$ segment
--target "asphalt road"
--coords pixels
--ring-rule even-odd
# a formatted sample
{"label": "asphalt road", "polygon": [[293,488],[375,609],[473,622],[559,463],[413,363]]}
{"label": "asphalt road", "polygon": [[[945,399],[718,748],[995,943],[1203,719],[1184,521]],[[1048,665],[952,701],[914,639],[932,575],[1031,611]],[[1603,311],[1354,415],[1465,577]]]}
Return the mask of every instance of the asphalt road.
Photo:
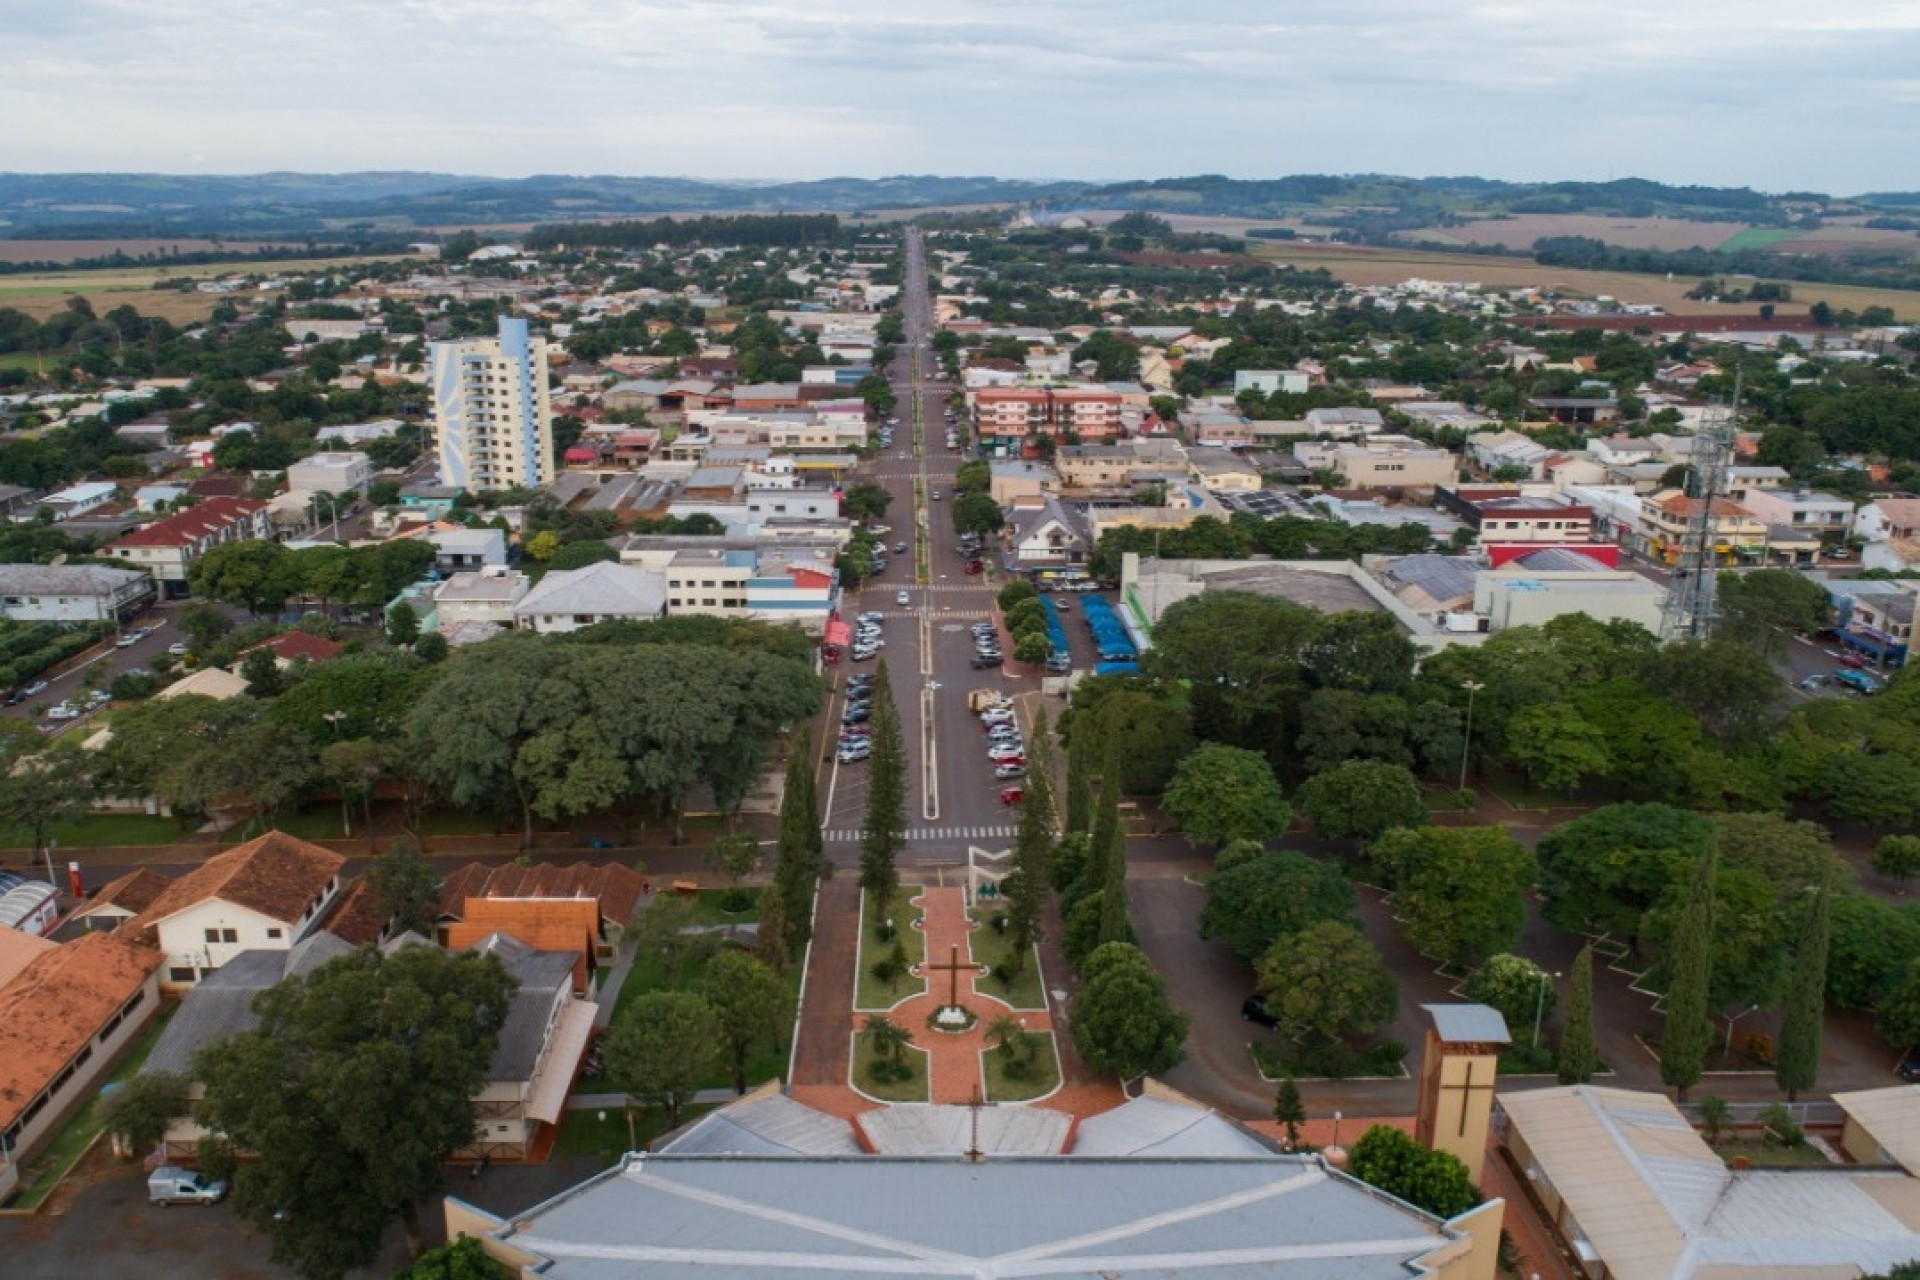
{"label": "asphalt road", "polygon": [[187,640],[173,622],[183,602],[162,602],[123,627],[123,633],[139,627],[154,627],[153,632],[129,647],[119,648],[111,638],[80,655],[73,665],[59,675],[42,675],[49,688],[4,712],[9,716],[31,720],[50,734],[86,724],[94,718],[93,712],[71,722],[45,720],[44,711],[64,701],[83,699],[86,688],[108,688],[117,674],[134,669],[152,670],[154,658],[166,653],[170,646]]}

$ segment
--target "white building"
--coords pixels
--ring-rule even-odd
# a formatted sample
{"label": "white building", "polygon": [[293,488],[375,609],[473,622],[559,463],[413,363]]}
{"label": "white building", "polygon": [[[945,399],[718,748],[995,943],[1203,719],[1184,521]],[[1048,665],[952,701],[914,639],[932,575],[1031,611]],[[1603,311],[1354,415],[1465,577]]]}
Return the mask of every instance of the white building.
{"label": "white building", "polygon": [[99,622],[118,617],[124,619],[137,614],[155,598],[154,581],[144,573],[95,565],[62,565],[0,564],[0,614],[11,620],[25,622]]}
{"label": "white building", "polygon": [[1310,379],[1306,371],[1296,370],[1235,370],[1233,391],[1236,396],[1245,391],[1252,390],[1268,395],[1278,392],[1291,395],[1303,395],[1309,390]]}
{"label": "white building", "polygon": [[612,620],[642,621],[665,616],[667,605],[666,581],[662,574],[611,562],[601,562],[576,570],[551,571],[512,607],[516,628],[544,633],[568,632]]}
{"label": "white building", "polygon": [[443,573],[451,573],[482,570],[489,567],[505,567],[508,561],[507,535],[502,530],[488,527],[476,529],[455,529],[435,530],[425,536],[436,548],[435,568]]}
{"label": "white building", "polygon": [[467,624],[493,624],[505,627],[513,626],[515,608],[529,590],[530,582],[526,575],[500,567],[474,572],[456,572],[433,590],[438,630],[445,633]]}
{"label": "white building", "polygon": [[148,908],[123,926],[126,933],[136,938],[149,930],[164,958],[163,987],[174,990],[188,988],[238,954],[251,950],[286,951],[316,928],[339,891],[343,856],[276,831],[212,857],[171,883]]}
{"label": "white building", "polygon": [[495,338],[431,343],[430,348],[430,379],[434,401],[434,426],[442,483],[473,491],[520,487],[538,488],[553,476],[552,412],[548,387],[547,343],[530,335],[527,320],[502,317]]}
{"label": "white building", "polygon": [[300,496],[320,492],[337,495],[363,492],[373,480],[374,467],[366,454],[355,451],[315,453],[292,464],[287,471],[289,491]]}

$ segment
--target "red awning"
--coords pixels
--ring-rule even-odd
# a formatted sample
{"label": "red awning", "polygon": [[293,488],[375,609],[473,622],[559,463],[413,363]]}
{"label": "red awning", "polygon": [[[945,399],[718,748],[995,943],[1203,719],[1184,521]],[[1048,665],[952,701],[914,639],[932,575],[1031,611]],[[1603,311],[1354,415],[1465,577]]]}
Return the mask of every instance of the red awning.
{"label": "red awning", "polygon": [[851,627],[843,620],[834,619],[827,622],[825,630],[825,643],[846,648],[849,644],[851,639]]}

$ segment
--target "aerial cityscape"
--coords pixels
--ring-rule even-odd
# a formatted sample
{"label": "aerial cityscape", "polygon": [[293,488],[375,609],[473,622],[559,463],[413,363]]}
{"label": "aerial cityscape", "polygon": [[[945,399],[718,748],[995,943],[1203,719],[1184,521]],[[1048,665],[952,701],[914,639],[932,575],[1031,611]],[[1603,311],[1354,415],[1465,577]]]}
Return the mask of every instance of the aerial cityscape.
{"label": "aerial cityscape", "polygon": [[1908,4],[1480,7],[974,4],[927,16],[860,0],[804,13],[760,3],[134,7],[107,0],[0,20],[0,500],[0,1276],[457,1280],[872,1276],[1525,1280],[1920,1280],[1920,683],[1904,673],[1920,599],[1920,19]]}

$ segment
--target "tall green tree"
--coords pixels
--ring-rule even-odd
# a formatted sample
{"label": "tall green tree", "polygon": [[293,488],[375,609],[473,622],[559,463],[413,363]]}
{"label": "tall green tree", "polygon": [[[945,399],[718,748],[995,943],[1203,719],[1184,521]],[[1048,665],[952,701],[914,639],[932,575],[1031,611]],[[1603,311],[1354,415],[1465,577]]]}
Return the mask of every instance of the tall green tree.
{"label": "tall green tree", "polygon": [[1268,761],[1255,751],[1210,742],[1196,749],[1180,762],[1164,796],[1164,806],[1191,841],[1223,843],[1243,839],[1263,842],[1277,838],[1286,831],[1290,812]]}
{"label": "tall green tree", "polygon": [[1661,1049],[1661,1080],[1676,1089],[1679,1101],[1685,1102],[1688,1090],[1701,1079],[1712,1035],[1708,1011],[1716,905],[1717,852],[1711,850],[1696,862],[1675,941]]}
{"label": "tall green tree", "polygon": [[1287,1151],[1299,1149],[1301,1138],[1300,1127],[1307,1118],[1302,1098],[1291,1071],[1284,1074],[1276,1089],[1272,1112],[1275,1122],[1283,1126]]}
{"label": "tall green tree", "polygon": [[30,753],[40,744],[10,737],[0,742],[0,825],[27,836],[35,853],[44,848],[52,828],[85,816],[99,793],[94,778],[94,754],[62,740],[44,750]]}
{"label": "tall green tree", "polygon": [[710,1003],[698,993],[674,990],[656,990],[641,994],[609,1032],[602,1052],[606,1076],[619,1092],[646,1105],[662,1107],[669,1128],[676,1127],[683,1109],[715,1068],[722,1043],[720,1029]]}
{"label": "tall green tree", "polygon": [[477,1130],[472,1098],[484,1083],[514,988],[513,980],[492,955],[411,945],[388,953],[367,947],[284,982],[256,999],[257,1027],[213,1042],[196,1056],[193,1075],[205,1086],[198,1121],[254,1157],[238,1169],[233,1196],[234,1208],[270,1239],[273,1260],[315,1280],[331,1280],[375,1261],[387,1226],[399,1218],[418,1247],[417,1203],[438,1188],[447,1159],[474,1140]]}
{"label": "tall green tree", "polygon": [[1587,1083],[1600,1067],[1593,1020],[1593,950],[1590,942],[1578,954],[1571,971],[1567,1006],[1558,1051],[1557,1077],[1562,1085]]}
{"label": "tall green tree", "polygon": [[860,846],[860,885],[870,900],[875,919],[885,919],[900,882],[895,860],[906,839],[907,765],[898,713],[894,702],[886,659],[881,658],[875,682],[870,720],[872,746],[868,770],[868,799]]}
{"label": "tall green tree", "polygon": [[418,841],[402,834],[391,841],[388,850],[369,867],[367,877],[374,890],[381,916],[396,933],[411,931],[430,940],[434,938],[440,904],[441,876],[422,855]]}
{"label": "tall green tree", "polygon": [[1472,965],[1513,945],[1525,923],[1525,893],[1538,877],[1534,855],[1500,827],[1425,827],[1391,831],[1374,844],[1370,855],[1395,888],[1396,902],[1407,938],[1424,953],[1459,965]]}
{"label": "tall green tree", "polygon": [[743,1094],[749,1086],[746,1068],[756,1046],[781,1044],[793,1014],[786,984],[773,970],[745,952],[729,949],[720,951],[708,965],[703,990],[714,1017],[736,1091]]}
{"label": "tall green tree", "polygon": [[1097,896],[1100,900],[1100,908],[1095,936],[1096,945],[1119,942],[1131,943],[1134,939],[1126,887],[1127,865],[1124,830],[1116,820],[1111,837],[1111,847],[1102,862],[1103,880]]}
{"label": "tall green tree", "polygon": [[[780,941],[789,957],[797,957],[810,939],[813,898],[820,880],[831,874],[831,865],[824,854],[813,765],[810,730],[804,727],[791,745],[779,816],[779,828],[771,895],[779,899]],[[762,929],[768,928],[763,912]]]}
{"label": "tall green tree", "polygon": [[173,1121],[191,1114],[190,1082],[185,1076],[171,1072],[143,1071],[122,1083],[104,1097],[101,1120],[106,1131],[120,1141],[126,1151],[142,1157],[159,1144]]}
{"label": "tall green tree", "polygon": [[1090,832],[1093,821],[1092,781],[1090,776],[1092,748],[1089,731],[1072,735],[1068,745],[1064,826],[1066,834],[1085,834]]}
{"label": "tall green tree", "polygon": [[1418,782],[1407,768],[1371,760],[1350,760],[1306,779],[1295,796],[1300,810],[1311,821],[1315,835],[1330,839],[1356,839],[1370,842],[1393,828],[1419,826],[1426,817],[1426,805]]}
{"label": "tall green tree", "polygon": [[1100,946],[1088,956],[1082,968],[1082,984],[1075,996],[1070,1024],[1076,1049],[1090,1067],[1126,1079],[1163,1072],[1180,1060],[1188,1019],[1171,1006],[1159,975],[1140,951],[1128,943],[1113,942]]}
{"label": "tall green tree", "polygon": [[1259,989],[1268,1010],[1292,1034],[1308,1033],[1327,1039],[1365,1035],[1392,1019],[1397,1009],[1397,987],[1377,949],[1351,924],[1323,920],[1275,942],[1256,965]]}
{"label": "tall green tree", "polygon": [[1208,900],[1199,919],[1201,936],[1227,940],[1239,958],[1250,963],[1262,956],[1277,940],[1321,921],[1353,922],[1355,901],[1351,883],[1332,865],[1293,851],[1269,851],[1254,842],[1231,843],[1215,857],[1213,873],[1207,879]]}
{"label": "tall green tree", "polygon": [[1798,1092],[1812,1088],[1817,1082],[1825,1005],[1826,975],[1831,919],[1830,890],[1824,885],[1815,892],[1795,948],[1775,1066],[1776,1083],[1787,1092],[1789,1102],[1797,1100]]}
{"label": "tall green tree", "polygon": [[1007,964],[1015,975],[1023,973],[1035,944],[1039,941],[1042,913],[1051,882],[1050,861],[1055,838],[1050,730],[1044,709],[1037,715],[1033,730],[1033,753],[1024,796],[1020,804],[1010,871],[1001,884],[1011,951]]}

